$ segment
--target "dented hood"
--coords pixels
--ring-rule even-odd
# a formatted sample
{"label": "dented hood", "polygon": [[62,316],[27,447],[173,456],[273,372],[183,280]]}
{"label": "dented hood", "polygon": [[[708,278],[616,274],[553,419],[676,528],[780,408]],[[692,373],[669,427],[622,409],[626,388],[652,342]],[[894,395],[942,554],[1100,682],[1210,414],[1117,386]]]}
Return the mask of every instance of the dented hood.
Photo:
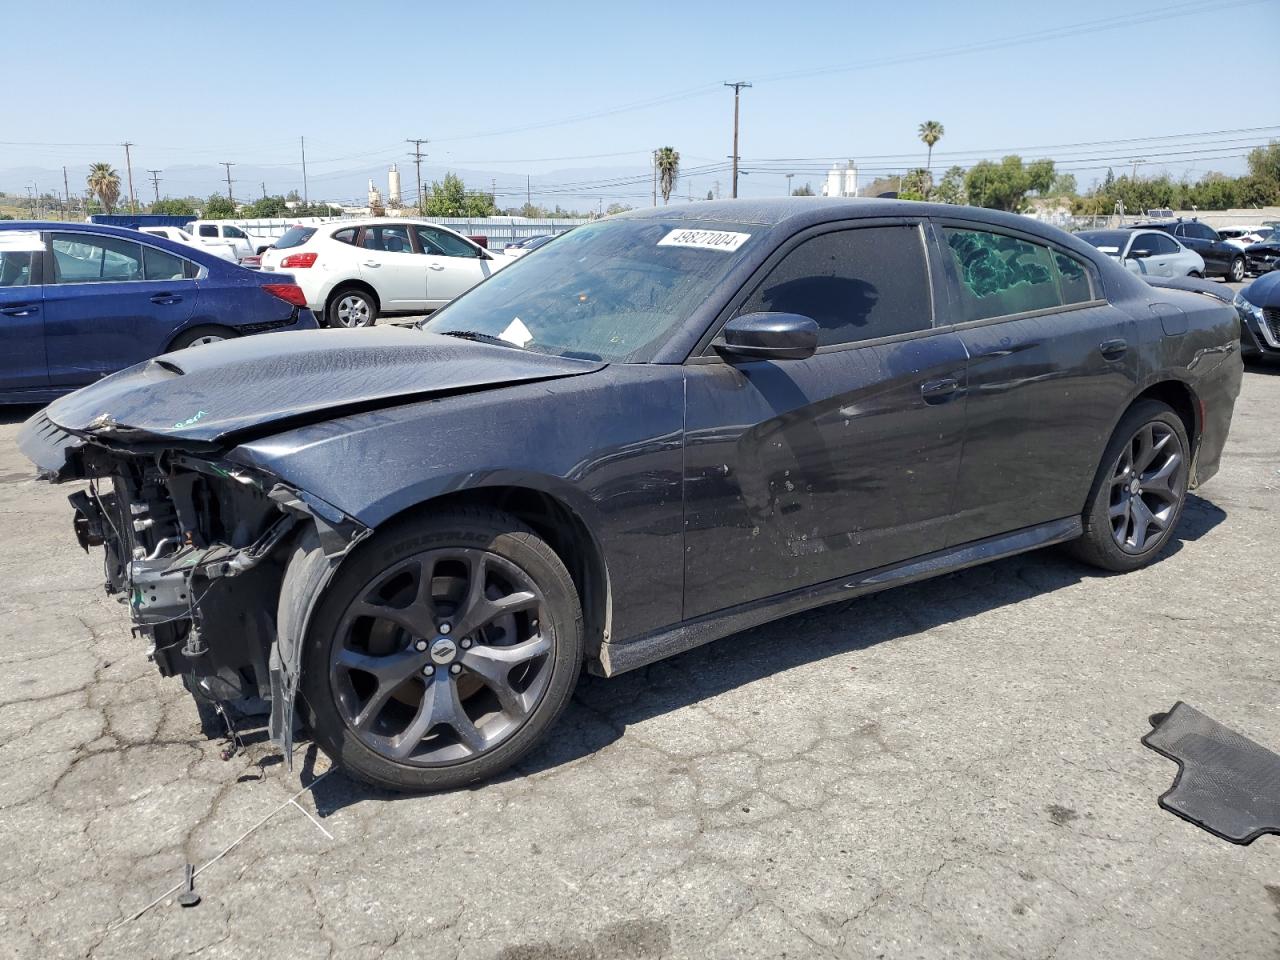
{"label": "dented hood", "polygon": [[212,444],[236,434],[257,433],[276,427],[452,393],[587,373],[605,366],[601,362],[556,357],[392,326],[355,330],[321,330],[240,338],[167,354],[115,374],[52,403],[45,414],[63,430],[131,443],[172,438]]}

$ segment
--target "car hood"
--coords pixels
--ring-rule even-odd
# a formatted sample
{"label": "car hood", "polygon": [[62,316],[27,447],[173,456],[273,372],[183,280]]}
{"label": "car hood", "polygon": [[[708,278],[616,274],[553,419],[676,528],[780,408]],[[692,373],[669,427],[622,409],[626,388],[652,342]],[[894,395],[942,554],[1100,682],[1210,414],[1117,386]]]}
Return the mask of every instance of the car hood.
{"label": "car hood", "polygon": [[204,444],[222,444],[233,436],[262,435],[292,425],[432,397],[531,381],[585,374],[606,366],[602,362],[550,356],[392,326],[359,330],[321,330],[240,338],[166,354],[108,377],[52,403],[46,417],[67,432],[130,443],[177,439]]}

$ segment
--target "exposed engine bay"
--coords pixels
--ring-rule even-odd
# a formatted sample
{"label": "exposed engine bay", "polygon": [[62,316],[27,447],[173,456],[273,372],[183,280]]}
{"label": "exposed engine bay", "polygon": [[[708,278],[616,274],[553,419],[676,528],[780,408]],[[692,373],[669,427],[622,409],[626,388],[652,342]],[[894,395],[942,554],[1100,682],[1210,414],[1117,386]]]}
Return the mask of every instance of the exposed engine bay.
{"label": "exposed engine bay", "polygon": [[271,712],[270,736],[289,754],[301,639],[311,604],[337,561],[368,531],[336,509],[240,465],[168,449],[120,448],[91,441],[77,445],[59,479],[88,478],[88,487],[71,495],[76,539],[85,550],[104,548],[105,591],[129,607],[134,633],[149,642],[148,654],[163,676],[179,676],[196,700],[247,715]]}

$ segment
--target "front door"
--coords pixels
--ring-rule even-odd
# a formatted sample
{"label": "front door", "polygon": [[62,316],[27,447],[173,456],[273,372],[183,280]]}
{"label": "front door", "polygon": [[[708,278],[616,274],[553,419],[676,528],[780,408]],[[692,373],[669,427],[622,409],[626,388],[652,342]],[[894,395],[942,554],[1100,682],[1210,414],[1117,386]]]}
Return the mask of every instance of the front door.
{"label": "front door", "polygon": [[964,349],[957,335],[932,329],[931,287],[920,223],[825,229],[799,238],[778,255],[735,312],[791,312],[811,317],[820,324],[820,351],[806,360],[726,362],[712,352],[686,366],[686,535],[684,616],[688,618],[924,554],[942,548],[964,431]]}
{"label": "front door", "polygon": [[449,232],[428,226],[418,226],[415,228],[422,253],[426,256],[428,270],[427,283],[428,295],[432,307],[441,307],[474,286],[493,272],[492,263],[480,248],[472,245]]}
{"label": "front door", "polygon": [[1135,320],[1105,302],[1092,268],[1082,259],[1025,235],[993,231],[957,220],[939,225],[940,258],[947,272],[950,303],[947,309],[970,358],[967,371],[967,431],[956,491],[955,518],[947,540],[953,545],[1080,514],[1116,413],[1132,390],[1137,377],[1138,333]]}
{"label": "front door", "polygon": [[40,283],[40,271],[43,241],[38,231],[0,231],[0,344],[0,392],[12,399],[16,392],[47,388],[49,383],[44,337],[43,293]]}
{"label": "front door", "polygon": [[415,255],[407,224],[366,226],[362,231],[360,239],[359,268],[361,277],[373,287],[377,294],[382,312],[418,312],[426,308],[427,296],[427,280],[423,257]]}
{"label": "front door", "polygon": [[56,387],[77,387],[163,352],[194,310],[198,293],[197,281],[187,278],[182,257],[120,237],[67,231],[50,233],[45,260],[44,302],[46,346],[51,384]]}

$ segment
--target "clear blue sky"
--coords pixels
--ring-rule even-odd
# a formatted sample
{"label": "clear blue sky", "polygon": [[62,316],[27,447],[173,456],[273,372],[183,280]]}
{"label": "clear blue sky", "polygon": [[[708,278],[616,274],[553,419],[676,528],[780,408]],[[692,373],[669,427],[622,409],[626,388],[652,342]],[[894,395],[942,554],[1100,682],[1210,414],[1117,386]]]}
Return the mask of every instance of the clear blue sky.
{"label": "clear blue sky", "polygon": [[[123,169],[122,140],[132,140],[140,195],[146,169],[234,161],[245,170],[259,165],[272,193],[299,184],[297,136],[306,135],[313,196],[353,197],[363,190],[362,171],[394,161],[410,170],[404,137],[428,137],[429,170],[450,167],[502,177],[503,187],[532,173],[548,182],[599,181],[645,170],[650,149],[669,144],[681,152],[685,170],[723,162],[731,151],[732,93],[719,85],[736,78],[754,82],[742,102],[743,195],[782,194],[788,169],[817,185],[827,158],[854,157],[868,170],[924,164],[916,124],[934,118],[946,126],[933,168],[1020,148],[1280,125],[1280,104],[1273,95],[1244,95],[1271,87],[1280,39],[1280,2],[1079,0],[1055,5],[1023,0],[857,4],[700,3],[664,4],[284,2],[225,4],[121,1],[107,15],[97,3],[10,4],[4,13],[6,77],[38,79],[39,96],[7,96],[0,140],[0,169],[82,167],[103,158]],[[1134,155],[1149,158],[1143,172],[1241,172],[1247,146],[1280,135],[1279,129],[1160,142],[1026,151],[1025,156],[1056,155],[1086,186],[1109,160],[1120,172]],[[583,193],[638,202],[648,185],[594,184]],[[689,177],[698,194],[718,178],[727,195],[728,175],[714,171]],[[205,170],[198,194],[217,190],[216,174]],[[619,109],[676,93],[680,96],[637,109]],[[1119,26],[1096,30],[1090,24],[1109,19]]]}

